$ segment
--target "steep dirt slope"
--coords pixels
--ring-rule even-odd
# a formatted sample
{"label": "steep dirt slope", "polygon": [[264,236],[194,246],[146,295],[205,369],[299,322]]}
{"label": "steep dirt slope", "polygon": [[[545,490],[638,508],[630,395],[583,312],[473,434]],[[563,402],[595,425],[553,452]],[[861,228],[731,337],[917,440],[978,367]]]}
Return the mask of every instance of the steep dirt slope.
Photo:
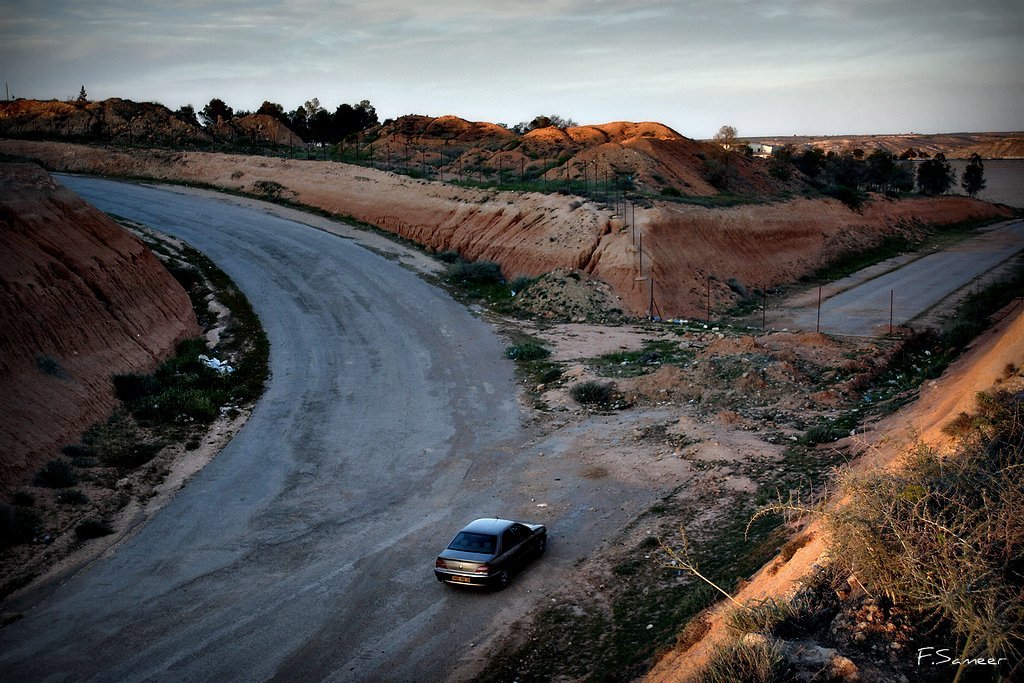
{"label": "steep dirt slope", "polygon": [[831,199],[808,199],[716,209],[654,201],[649,208],[637,207],[628,228],[608,205],[574,196],[473,189],[433,182],[347,164],[192,152],[184,153],[138,150],[128,153],[69,144],[0,140],[0,151],[40,160],[51,169],[194,182],[259,194],[266,181],[280,184],[282,197],[358,219],[440,251],[456,250],[467,260],[489,259],[500,263],[506,277],[535,276],[558,269],[581,270],[612,285],[625,310],[642,315],[649,309],[651,281],[636,279],[653,275],[655,303],[663,317],[695,316],[705,309],[707,276],[714,276],[712,298],[716,310],[729,305],[738,296],[729,285],[730,278],[750,289],[790,281],[801,274],[814,271],[845,248],[874,244],[914,219],[939,223],[1009,215],[1009,209],[955,196],[897,201],[876,200],[858,213]]}
{"label": "steep dirt slope", "polygon": [[[723,310],[736,302],[736,284],[751,291],[791,282],[823,266],[844,252],[867,248],[898,231],[911,230],[914,224],[940,224],[987,217],[1012,215],[1007,210],[964,197],[949,196],[934,198],[917,198],[894,201],[877,198],[856,212],[834,199],[796,199],[785,202],[720,209],[681,205],[663,204],[637,218],[638,228],[643,232],[644,274],[655,279],[655,300],[666,314],[696,316],[705,309],[709,277],[711,281],[711,303],[714,310]],[[618,269],[603,261],[601,276],[620,288],[630,287],[629,278],[639,270],[639,254],[630,263],[621,262],[621,254],[629,248],[616,250]],[[632,290],[646,284],[633,282]]]}
{"label": "steep dirt slope", "polygon": [[[717,165],[727,165],[720,148],[713,144],[694,141],[664,125],[652,122],[617,122],[561,128],[550,126],[519,134],[492,123],[466,121],[456,116],[430,117],[416,115],[402,117],[369,130],[361,136],[366,158],[372,149],[373,158],[395,166],[446,179],[501,179],[505,182],[531,181],[579,189],[586,187],[599,191],[638,187],[654,192],[672,188],[684,194],[710,196],[724,188],[713,186],[708,179]],[[777,192],[787,186],[771,178],[762,166],[735,154],[728,159],[729,192]]]}
{"label": "steep dirt slope", "polygon": [[103,214],[54,182],[42,169],[30,164],[0,164],[0,367],[0,391],[4,406],[0,416],[0,490],[10,489],[26,479],[63,446],[74,441],[83,428],[107,415],[116,406],[110,377],[116,373],[150,371],[173,351],[177,341],[200,332],[187,294],[144,245]]}

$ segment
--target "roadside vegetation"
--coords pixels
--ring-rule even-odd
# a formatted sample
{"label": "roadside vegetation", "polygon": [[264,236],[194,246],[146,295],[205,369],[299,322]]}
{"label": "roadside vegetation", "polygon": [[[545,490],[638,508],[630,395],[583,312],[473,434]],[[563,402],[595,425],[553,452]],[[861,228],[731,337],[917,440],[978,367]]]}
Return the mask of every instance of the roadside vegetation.
{"label": "roadside vegetation", "polygon": [[[1021,394],[1000,393],[976,416],[962,416],[949,427],[968,438],[975,462],[954,465],[927,452],[903,474],[864,480],[833,480],[836,470],[850,455],[830,444],[911,401],[923,383],[937,376],[989,322],[988,318],[1024,291],[1021,274],[966,298],[941,332],[881,342],[881,355],[851,348],[846,361],[829,370],[811,366],[787,353],[741,344],[729,355],[706,357],[707,339],[735,338],[743,333],[724,327],[713,332],[703,325],[647,325],[653,331],[678,329],[681,338],[647,342],[642,350],[598,356],[587,363],[597,377],[642,378],[674,365],[704,393],[672,394],[668,400],[702,402],[712,411],[739,412],[738,429],[778,423],[760,438],[781,445],[781,457],[743,463],[689,460],[692,468],[718,473],[736,469],[758,482],[755,494],[738,495],[713,484],[696,492],[669,491],[620,534],[601,555],[602,565],[577,564],[585,589],[557,593],[500,646],[481,681],[572,679],[590,681],[628,681],[644,674],[668,648],[698,640],[709,627],[701,612],[735,590],[773,556],[788,561],[810,538],[793,532],[793,518],[766,514],[792,495],[815,511],[833,485],[856,500],[835,532],[845,545],[834,550],[848,561],[831,565],[810,576],[794,599],[735,606],[728,623],[733,635],[711,658],[713,664],[698,681],[785,681],[807,672],[806,653],[818,671],[839,678],[861,671],[908,672],[914,681],[914,647],[949,641],[971,656],[1020,652],[1021,574],[1016,524],[1022,498],[1019,483],[1007,480],[1020,468],[1021,440]],[[854,390],[846,400],[815,418],[801,411],[782,417],[772,386],[780,356],[791,373],[819,380],[821,390],[847,381]],[[666,428],[637,430],[635,439],[660,443],[684,457],[694,440]],[[920,579],[919,596],[934,588],[939,569],[945,597],[919,608],[902,582]],[[941,567],[924,564],[912,571],[901,569],[930,553]],[[920,535],[920,547],[905,546],[910,529]],[[950,528],[946,539],[935,537],[936,524]],[[977,586],[967,579],[976,573],[984,579]],[[1007,382],[1021,372],[1007,367]],[[971,562],[961,562],[961,553],[972,554]],[[596,387],[605,380],[575,384]]]}
{"label": "roadside vegetation", "polygon": [[90,426],[76,443],[68,444],[38,471],[30,484],[13,493],[10,504],[0,505],[0,565],[6,578],[0,588],[0,599],[24,584],[76,547],[76,543],[115,533],[117,513],[133,502],[144,505],[169,472],[173,459],[202,446],[214,424],[229,424],[248,411],[262,392],[268,369],[269,346],[260,323],[246,298],[211,261],[183,243],[162,238],[136,224],[126,224],[148,244],[190,296],[201,327],[207,332],[215,331],[216,344],[201,338],[180,341],[175,354],[151,373],[118,374],[111,378],[121,407],[107,419]]}
{"label": "roadside vegetation", "polygon": [[[948,454],[923,446],[908,454],[900,470],[840,478],[835,497],[846,502],[836,509],[824,504],[807,508],[791,501],[765,507],[761,512],[780,512],[792,519],[804,515],[822,517],[829,531],[829,563],[819,568],[791,598],[736,605],[726,616],[730,634],[695,679],[699,681],[786,681],[799,674],[839,678],[861,669],[881,678],[939,681],[958,680],[969,670],[969,681],[1012,680],[1019,672],[1024,646],[1024,531],[1021,521],[1024,481],[1019,475],[1024,459],[1024,383],[1017,367],[1007,366],[1002,379],[1015,387],[978,394],[976,413],[962,413],[943,429],[957,441]],[[679,553],[672,547],[664,548],[671,558]]]}

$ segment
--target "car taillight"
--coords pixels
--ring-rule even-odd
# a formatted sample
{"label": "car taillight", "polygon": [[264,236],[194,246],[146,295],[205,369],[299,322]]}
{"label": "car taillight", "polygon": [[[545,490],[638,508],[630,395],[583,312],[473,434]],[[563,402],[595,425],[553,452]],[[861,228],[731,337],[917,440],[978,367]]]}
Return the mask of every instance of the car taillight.
{"label": "car taillight", "polygon": [[443,559],[438,558],[435,562],[435,568],[446,569],[447,569],[447,565],[444,561]]}
{"label": "car taillight", "polygon": [[490,571],[490,567],[488,565],[484,564],[476,568],[475,573],[487,573]]}

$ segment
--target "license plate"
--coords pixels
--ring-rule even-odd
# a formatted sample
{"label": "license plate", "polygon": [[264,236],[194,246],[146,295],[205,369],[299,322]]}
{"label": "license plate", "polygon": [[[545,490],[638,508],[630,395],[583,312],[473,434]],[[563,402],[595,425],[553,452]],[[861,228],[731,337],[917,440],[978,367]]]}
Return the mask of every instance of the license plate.
{"label": "license plate", "polygon": [[471,578],[467,577],[455,575],[451,577],[452,581],[460,583],[471,583]]}

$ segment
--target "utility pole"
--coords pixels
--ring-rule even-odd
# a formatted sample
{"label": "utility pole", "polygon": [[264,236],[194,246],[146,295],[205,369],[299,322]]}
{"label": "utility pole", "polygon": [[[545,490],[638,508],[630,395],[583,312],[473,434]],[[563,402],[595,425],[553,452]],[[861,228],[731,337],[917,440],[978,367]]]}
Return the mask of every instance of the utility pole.
{"label": "utility pole", "polygon": [[765,332],[766,326],[766,307],[767,287],[762,288],[762,332]]}
{"label": "utility pole", "polygon": [[890,305],[889,328],[889,334],[891,335],[893,331],[893,321],[894,299],[894,291],[892,288],[890,291]]}
{"label": "utility pole", "polygon": [[822,300],[822,288],[823,287],[819,286],[818,291],[817,313],[816,328],[816,333],[820,333],[821,302]]}
{"label": "utility pole", "polygon": [[711,280],[709,275],[707,278],[707,316],[706,318],[709,323],[711,320]]}

